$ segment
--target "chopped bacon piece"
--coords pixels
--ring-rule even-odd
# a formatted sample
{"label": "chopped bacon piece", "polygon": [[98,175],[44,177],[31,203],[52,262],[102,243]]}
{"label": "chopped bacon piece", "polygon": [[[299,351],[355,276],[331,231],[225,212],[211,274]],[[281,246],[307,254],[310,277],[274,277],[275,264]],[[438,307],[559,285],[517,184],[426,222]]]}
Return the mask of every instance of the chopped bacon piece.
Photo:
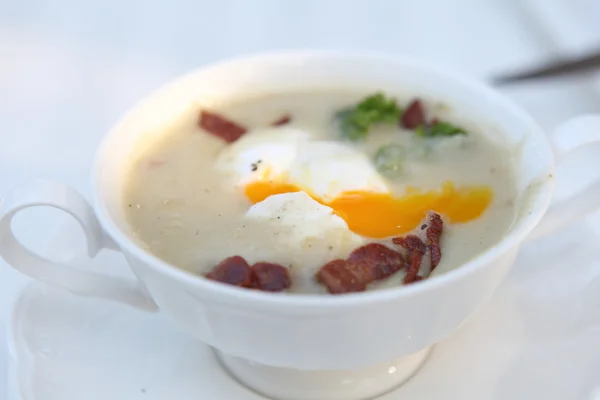
{"label": "chopped bacon piece", "polygon": [[412,101],[404,112],[401,119],[401,124],[404,128],[409,129],[414,129],[421,125],[423,125],[426,123],[424,109],[422,103],[418,98]]}
{"label": "chopped bacon piece", "polygon": [[370,271],[372,278],[367,284],[375,280],[385,279],[401,269],[404,265],[404,257],[398,252],[384,245],[376,243],[372,243],[361,247],[353,251],[347,259],[356,268],[363,270]]}
{"label": "chopped bacon piece", "polygon": [[439,123],[440,122],[438,118],[433,118],[430,123],[430,125],[435,125]]}
{"label": "chopped bacon piece", "polygon": [[405,237],[397,237],[392,239],[392,242],[399,245],[408,250],[405,267],[406,267],[406,274],[403,281],[406,284],[414,282],[418,279],[423,257],[426,251],[426,245],[417,235],[408,235]]}
{"label": "chopped bacon piece", "polygon": [[407,255],[406,275],[404,276],[403,283],[406,284],[412,283],[416,280],[421,267],[423,257],[424,253],[414,250]]}
{"label": "chopped bacon piece", "polygon": [[397,237],[392,239],[393,243],[399,245],[408,250],[406,266],[406,274],[404,280],[405,285],[425,278],[419,275],[423,257],[428,249],[430,253],[430,272],[434,270],[440,262],[441,258],[440,238],[443,230],[443,221],[439,214],[430,211],[427,217],[427,223],[422,225],[421,229],[426,228],[425,234],[426,240],[426,245],[417,235],[408,235],[405,237]]}
{"label": "chopped bacon piece", "polygon": [[365,291],[367,283],[354,273],[358,270],[349,266],[346,260],[337,259],[330,262],[321,267],[316,276],[317,280],[325,285],[330,293],[336,294]]}
{"label": "chopped bacon piece", "polygon": [[206,111],[202,111],[198,123],[199,127],[229,143],[234,142],[247,132],[246,128],[235,123],[218,114]]}
{"label": "chopped bacon piece", "polygon": [[408,249],[406,242],[404,237],[394,237],[396,238],[392,238],[392,242],[395,244],[402,246],[404,248]]}
{"label": "chopped bacon piece", "polygon": [[441,259],[441,255],[440,240],[442,234],[443,228],[443,222],[439,214],[431,212],[429,215],[429,225],[426,231],[427,246],[430,250],[431,258],[431,272],[435,269],[439,263]]}
{"label": "chopped bacon piece", "polygon": [[253,283],[252,275],[250,267],[244,258],[238,256],[234,256],[225,259],[210,271],[206,276],[208,279],[231,285],[243,287],[251,287]]}
{"label": "chopped bacon piece", "polygon": [[291,281],[288,269],[278,264],[263,262],[255,263],[251,268],[253,283],[253,287],[262,291],[277,292],[283,291],[291,286]]}
{"label": "chopped bacon piece", "polygon": [[371,243],[357,249],[352,252],[347,260],[334,260],[324,265],[317,273],[317,279],[327,287],[330,293],[334,294],[364,291],[369,283],[386,278],[398,271],[404,266],[404,257],[399,253],[381,244],[375,243]]}
{"label": "chopped bacon piece", "polygon": [[397,237],[392,239],[392,242],[399,245],[408,250],[412,250],[417,249],[425,254],[426,248],[425,244],[417,235],[408,235],[405,237]]}
{"label": "chopped bacon piece", "polygon": [[271,125],[274,126],[281,126],[287,124],[291,121],[291,116],[288,114],[286,114],[281,117],[273,122]]}

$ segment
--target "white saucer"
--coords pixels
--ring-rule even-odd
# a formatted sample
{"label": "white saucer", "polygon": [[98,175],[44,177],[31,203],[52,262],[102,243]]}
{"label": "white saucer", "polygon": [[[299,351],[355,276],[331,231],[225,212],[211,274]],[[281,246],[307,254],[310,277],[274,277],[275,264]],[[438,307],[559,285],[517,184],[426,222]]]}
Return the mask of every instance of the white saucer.
{"label": "white saucer", "polygon": [[[486,400],[532,400],[600,400],[600,248],[597,238],[588,225],[582,223],[555,237],[541,240],[525,247],[507,280],[484,310],[448,340],[435,346],[432,354],[421,370],[404,386],[383,396],[379,400]],[[16,301],[9,335],[11,358],[11,400],[171,400],[255,400],[264,398],[239,385],[225,373],[208,347],[180,332],[160,315],[144,314],[113,303],[75,296],[35,283],[27,287]],[[77,226],[69,224],[51,244],[49,254],[60,260],[74,256],[66,248],[82,243]],[[77,256],[84,268],[126,272],[125,260],[118,253],[106,252],[93,262]]]}

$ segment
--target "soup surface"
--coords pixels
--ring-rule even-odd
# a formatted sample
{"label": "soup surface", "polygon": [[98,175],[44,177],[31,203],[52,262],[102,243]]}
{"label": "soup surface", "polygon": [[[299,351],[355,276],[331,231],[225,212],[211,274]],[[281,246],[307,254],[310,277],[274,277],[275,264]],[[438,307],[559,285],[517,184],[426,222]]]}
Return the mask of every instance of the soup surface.
{"label": "soup surface", "polygon": [[[338,90],[276,94],[246,98],[192,110],[132,163],[123,195],[128,221],[139,241],[151,252],[175,266],[231,284],[268,290],[310,293],[340,293],[397,286],[456,268],[501,239],[515,218],[515,191],[510,149],[493,132],[456,119],[450,106],[417,100],[396,98],[387,95]],[[369,261],[369,278],[362,276],[350,261],[365,256]]]}

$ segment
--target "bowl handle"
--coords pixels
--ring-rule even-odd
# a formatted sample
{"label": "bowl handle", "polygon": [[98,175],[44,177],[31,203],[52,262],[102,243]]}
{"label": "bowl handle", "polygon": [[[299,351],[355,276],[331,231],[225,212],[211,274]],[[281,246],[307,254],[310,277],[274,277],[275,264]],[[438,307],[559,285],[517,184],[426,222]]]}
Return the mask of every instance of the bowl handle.
{"label": "bowl handle", "polygon": [[[540,223],[529,235],[528,239],[533,239],[553,233],[582,218],[600,209],[600,180],[597,181],[580,191],[572,194],[568,199],[550,207],[548,211]],[[581,115],[562,124],[553,132],[550,139],[559,168],[562,161],[580,148],[600,143],[600,114]]]}
{"label": "bowl handle", "polygon": [[75,190],[65,185],[52,182],[40,181],[14,190],[7,195],[0,206],[0,254],[6,262],[21,272],[33,278],[67,290],[77,294],[114,300],[147,311],[156,311],[158,307],[142,285],[125,279],[76,268],[72,266],[52,261],[35,253],[20,243],[14,235],[11,224],[13,217],[20,211],[30,207],[49,206],[62,210],[75,218],[83,229],[86,237],[87,251],[91,258],[95,257],[101,249],[105,248],[120,251],[118,247],[103,231],[89,203]]}

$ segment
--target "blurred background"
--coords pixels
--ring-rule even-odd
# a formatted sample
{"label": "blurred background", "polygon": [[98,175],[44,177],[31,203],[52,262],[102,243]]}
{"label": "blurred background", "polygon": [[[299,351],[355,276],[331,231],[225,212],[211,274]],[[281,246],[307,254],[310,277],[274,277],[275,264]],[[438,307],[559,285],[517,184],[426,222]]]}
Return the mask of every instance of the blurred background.
{"label": "blurred background", "polygon": [[[600,42],[600,0],[311,0],[182,0],[176,1],[112,0],[83,2],[72,0],[0,0],[0,118],[3,136],[0,157],[3,168],[10,168],[11,175],[2,180],[3,189],[24,180],[47,174],[50,167],[54,177],[76,183],[84,179],[98,141],[114,120],[138,99],[166,81],[193,68],[221,59],[245,53],[275,49],[304,48],[365,49],[416,55],[433,61],[443,66],[483,79],[501,72],[547,61],[559,56],[585,52]],[[545,127],[550,128],[573,114],[600,109],[600,89],[587,77],[536,82],[503,89],[531,112]],[[564,8],[581,15],[580,20],[566,14]]]}
{"label": "blurred background", "polygon": [[[80,1],[72,0],[0,0],[0,194],[25,181],[41,178],[50,178],[69,183],[85,194],[89,192],[87,179],[94,152],[103,135],[119,116],[140,98],[175,76],[207,63],[245,53],[277,49],[315,48],[326,49],[363,49],[415,55],[432,61],[444,67],[484,80],[499,74],[565,57],[581,55],[600,47],[600,0],[218,0],[178,0],[165,1],[129,0]],[[587,112],[600,112],[600,71],[596,74],[523,83],[500,89],[527,109],[548,131],[570,117]],[[24,242],[41,249],[49,235],[61,223],[61,216],[44,211],[45,228],[40,228],[32,212],[17,221],[17,231]],[[10,300],[26,280],[5,266],[0,269],[0,343],[4,342],[4,332]],[[4,349],[0,347],[0,387],[3,377]]]}

